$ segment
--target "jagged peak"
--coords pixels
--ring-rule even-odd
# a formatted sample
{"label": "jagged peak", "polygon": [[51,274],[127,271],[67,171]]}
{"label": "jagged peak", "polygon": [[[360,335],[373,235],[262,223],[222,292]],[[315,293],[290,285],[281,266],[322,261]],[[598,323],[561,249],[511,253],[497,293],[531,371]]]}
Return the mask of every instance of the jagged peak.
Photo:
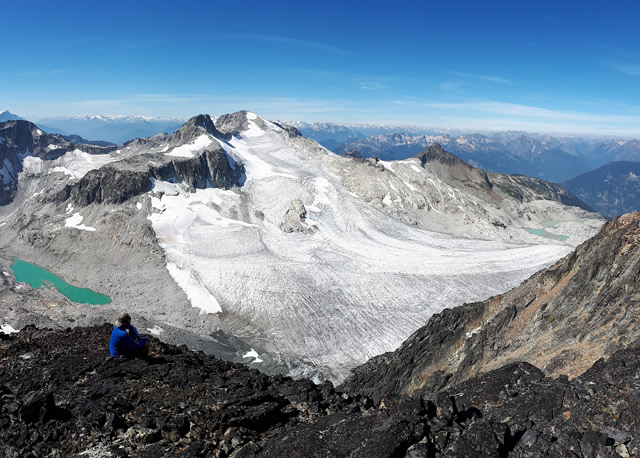
{"label": "jagged peak", "polygon": [[449,166],[463,165],[469,168],[474,168],[456,156],[450,153],[443,148],[440,143],[434,143],[413,157],[420,159],[423,166],[428,163],[436,161]]}
{"label": "jagged peak", "polygon": [[199,114],[191,118],[184,124],[183,128],[200,128],[213,135],[219,135],[220,133],[216,127],[214,122],[211,117],[207,114]]}
{"label": "jagged peak", "polygon": [[211,117],[207,114],[200,114],[190,118],[184,125],[174,132],[171,138],[172,144],[182,144],[189,143],[204,134],[208,134],[216,138],[224,139],[228,139],[229,137],[217,129]]}

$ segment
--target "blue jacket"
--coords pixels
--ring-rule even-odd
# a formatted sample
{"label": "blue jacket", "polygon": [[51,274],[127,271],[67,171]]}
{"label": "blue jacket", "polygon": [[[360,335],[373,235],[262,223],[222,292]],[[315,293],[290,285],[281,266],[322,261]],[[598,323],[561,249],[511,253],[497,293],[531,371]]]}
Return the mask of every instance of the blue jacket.
{"label": "blue jacket", "polygon": [[[134,326],[130,325],[119,328],[115,326],[112,332],[109,347],[110,353],[112,357],[118,357],[122,356],[129,357],[133,357],[137,355],[142,348],[147,343],[147,339],[142,339]],[[137,337],[137,342],[130,335],[130,334]]]}

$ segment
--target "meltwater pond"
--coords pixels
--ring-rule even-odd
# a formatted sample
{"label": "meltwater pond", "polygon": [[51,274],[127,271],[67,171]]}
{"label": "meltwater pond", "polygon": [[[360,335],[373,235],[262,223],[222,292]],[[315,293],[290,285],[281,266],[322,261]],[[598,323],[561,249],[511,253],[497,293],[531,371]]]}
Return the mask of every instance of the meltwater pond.
{"label": "meltwater pond", "polygon": [[555,234],[549,232],[544,229],[535,229],[527,228],[524,230],[532,234],[544,237],[555,240],[562,241],[566,241],[568,238],[568,236]]}
{"label": "meltwater pond", "polygon": [[106,304],[111,302],[111,297],[97,293],[89,289],[76,287],[67,283],[54,274],[36,265],[23,261],[19,259],[15,259],[11,268],[18,282],[27,282],[34,288],[38,289],[44,285],[47,286],[52,285],[62,294],[69,298],[72,302],[81,303],[88,303],[94,305]]}

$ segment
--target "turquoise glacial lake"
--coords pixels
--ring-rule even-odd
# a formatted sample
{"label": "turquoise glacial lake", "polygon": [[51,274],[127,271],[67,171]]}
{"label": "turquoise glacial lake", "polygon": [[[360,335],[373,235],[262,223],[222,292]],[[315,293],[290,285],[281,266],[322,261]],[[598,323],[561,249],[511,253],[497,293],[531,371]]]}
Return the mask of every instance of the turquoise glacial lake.
{"label": "turquoise glacial lake", "polygon": [[564,241],[568,239],[568,236],[555,234],[549,232],[544,229],[531,229],[527,228],[526,231],[532,234],[548,238],[555,240]]}
{"label": "turquoise glacial lake", "polygon": [[54,274],[36,265],[17,259],[15,259],[11,268],[17,281],[29,283],[33,288],[38,289],[43,286],[50,287],[54,287],[73,302],[80,303],[86,303],[96,305],[108,304],[112,301],[109,296],[98,293],[86,288],[80,288],[69,284]]}

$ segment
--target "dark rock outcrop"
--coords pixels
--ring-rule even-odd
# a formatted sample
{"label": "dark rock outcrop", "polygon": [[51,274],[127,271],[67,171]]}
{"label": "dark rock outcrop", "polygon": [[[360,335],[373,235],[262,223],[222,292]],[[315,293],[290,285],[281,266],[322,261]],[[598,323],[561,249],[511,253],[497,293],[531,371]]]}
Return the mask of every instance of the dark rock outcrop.
{"label": "dark rock outcrop", "polygon": [[210,187],[229,189],[234,186],[238,186],[240,181],[244,174],[244,168],[225,153],[223,149],[217,144],[211,144],[197,157],[184,159],[180,158],[173,159],[161,165],[156,165],[149,167],[149,173],[154,178],[162,180],[174,180],[185,183],[192,189]]}
{"label": "dark rock outcrop", "polygon": [[[139,154],[123,159],[112,164],[89,172],[81,179],[66,186],[64,190],[57,196],[58,200],[72,199],[75,204],[84,206],[94,203],[121,203],[135,196],[152,189],[152,179],[184,183],[192,191],[198,188],[214,187],[228,189],[240,185],[244,176],[244,167],[226,154],[218,142],[213,141],[194,157],[178,157],[164,154],[164,152]],[[169,138],[165,133],[146,139],[137,139],[127,143],[123,147],[144,150],[156,148],[167,142],[168,152],[173,148],[192,143],[203,135],[224,140],[231,137],[217,130],[209,115],[198,115],[190,119]]]}
{"label": "dark rock outcrop", "polygon": [[430,393],[464,381],[474,376],[517,361],[526,361],[542,369],[546,375],[575,377],[585,372],[595,361],[629,345],[640,337],[640,330],[637,325],[640,318],[639,274],[640,270],[640,212],[622,216],[604,226],[596,236],[581,245],[572,253],[549,268],[539,272],[509,292],[478,303],[469,304],[434,315],[425,326],[417,331],[395,352],[379,356],[354,370],[340,389],[367,395],[379,400],[386,394],[392,395]]}
{"label": "dark rock outcrop", "polygon": [[107,344],[112,325],[52,331],[27,327],[16,335],[0,335],[0,455],[5,456],[120,456],[145,457],[196,456],[235,457],[495,457],[636,456],[640,451],[640,350],[635,344],[598,362],[581,376],[570,381],[565,377],[551,378],[529,363],[512,363],[444,390],[416,396],[386,396],[374,404],[369,397],[336,392],[328,381],[320,385],[279,376],[268,376],[242,365],[225,362],[202,353],[167,345],[152,337],[152,356],[144,360],[114,360],[108,357]]}
{"label": "dark rock outcrop", "polygon": [[[375,430],[385,431],[377,440],[358,446],[368,456],[375,456],[377,447],[384,441],[386,450],[402,449],[404,441],[419,439],[423,428],[420,415],[398,414],[397,427],[387,430],[387,417],[378,418],[370,400],[359,396],[353,397],[337,394],[329,382],[317,386],[309,381],[297,381],[281,376],[269,377],[245,366],[222,361],[202,353],[166,345],[152,338],[153,357],[143,360],[114,360],[108,357],[107,347],[112,325],[53,332],[29,327],[8,339],[0,347],[0,451],[3,456],[45,456],[53,452],[60,456],[70,456],[85,452],[103,456],[175,456],[180,453],[190,456],[275,456],[267,446],[275,433],[287,431],[287,427],[324,422],[329,425],[358,424],[363,438],[376,436]],[[357,446],[347,443],[341,449],[347,451]],[[419,402],[412,402],[412,412],[419,409]],[[409,421],[416,427],[407,427]]]}
{"label": "dark rock outcrop", "polygon": [[105,166],[99,169],[89,171],[83,178],[72,184],[66,186],[60,196],[61,200],[65,200],[70,197],[75,204],[85,206],[93,203],[120,204],[132,197],[151,190],[152,186],[147,173],[128,170],[122,170],[113,166]]}
{"label": "dark rock outcrop", "polygon": [[124,161],[90,171],[80,180],[65,186],[64,190],[56,197],[62,202],[70,198],[75,204],[84,206],[94,203],[118,204],[152,189],[152,182],[150,178],[167,181],[182,182],[192,190],[213,187],[228,189],[239,185],[244,173],[244,168],[227,155],[219,145],[210,145],[200,154],[191,158],[161,158],[164,160],[144,161],[145,157],[137,157],[131,161]]}

